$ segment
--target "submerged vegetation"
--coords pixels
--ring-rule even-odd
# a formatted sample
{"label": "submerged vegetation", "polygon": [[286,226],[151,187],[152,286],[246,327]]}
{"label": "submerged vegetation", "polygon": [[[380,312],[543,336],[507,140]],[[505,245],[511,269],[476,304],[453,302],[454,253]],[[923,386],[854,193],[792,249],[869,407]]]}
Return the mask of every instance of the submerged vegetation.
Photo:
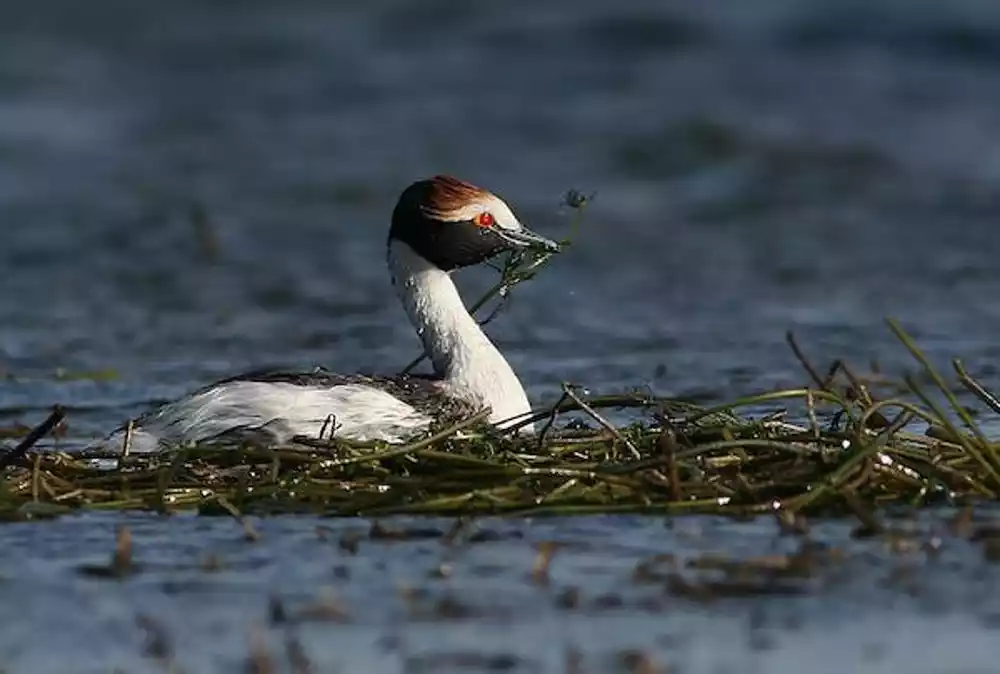
{"label": "submerged vegetation", "polygon": [[[194,507],[205,513],[319,512],[336,516],[411,514],[471,515],[480,514],[545,515],[626,512],[756,514],[774,511],[787,526],[794,527],[799,512],[851,512],[862,517],[873,507],[890,504],[920,505],[996,498],[1000,491],[1000,442],[989,439],[955,390],[1000,415],[1000,401],[954,361],[958,387],[948,383],[896,322],[888,325],[920,366],[923,376],[906,375],[900,382],[860,376],[839,360],[820,375],[789,332],[787,341],[805,373],[806,384],[798,388],[769,391],[707,408],[643,391],[596,397],[565,383],[559,401],[519,424],[536,423],[536,435],[523,436],[485,426],[486,409],[465,419],[443,421],[426,436],[404,446],[348,443],[322,431],[314,438],[300,437],[282,448],[237,444],[177,448],[160,454],[98,453],[38,449],[36,444],[60,425],[65,412],[60,408],[0,456],[0,513],[9,519],[38,518],[83,509],[146,509],[163,512]],[[505,300],[513,286],[534,276],[552,253],[513,255],[500,270],[500,281],[472,309],[476,312],[494,298]],[[590,198],[573,192],[565,204],[581,214]]]}

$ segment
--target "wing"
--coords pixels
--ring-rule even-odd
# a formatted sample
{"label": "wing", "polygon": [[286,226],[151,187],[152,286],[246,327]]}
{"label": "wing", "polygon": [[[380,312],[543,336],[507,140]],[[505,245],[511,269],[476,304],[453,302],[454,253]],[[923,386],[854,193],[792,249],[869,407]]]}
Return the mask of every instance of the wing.
{"label": "wing", "polygon": [[244,381],[271,383],[284,383],[302,386],[329,388],[346,385],[362,385],[380,389],[420,411],[431,413],[438,412],[445,402],[452,403],[442,386],[442,378],[432,374],[381,375],[357,373],[351,374],[334,373],[321,368],[317,368],[310,372],[291,372],[275,370],[258,370],[230,377],[213,383],[205,389],[212,388],[229,383]]}

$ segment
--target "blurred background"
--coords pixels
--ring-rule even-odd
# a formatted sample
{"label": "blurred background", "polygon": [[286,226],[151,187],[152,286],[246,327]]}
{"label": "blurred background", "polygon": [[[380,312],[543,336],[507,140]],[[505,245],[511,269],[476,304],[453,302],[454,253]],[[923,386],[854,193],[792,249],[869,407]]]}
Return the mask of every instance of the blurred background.
{"label": "blurred background", "polygon": [[[881,322],[887,313],[899,317],[935,358],[962,356],[985,384],[998,384],[1000,157],[1000,6],[991,0],[840,0],[561,2],[317,2],[169,2],[40,0],[0,5],[0,357],[3,418],[33,423],[54,401],[70,405],[73,431],[98,435],[154,402],[243,369],[274,365],[394,372],[418,353],[418,344],[391,290],[384,265],[384,240],[395,197],[412,179],[449,172],[502,194],[527,224],[554,237],[574,235],[574,246],[517,293],[489,330],[539,401],[554,398],[565,379],[604,392],[651,385],[657,392],[712,400],[805,379],[783,340],[790,328],[820,365],[842,355],[863,366],[875,358],[891,369],[909,361]],[[560,201],[570,188],[596,194],[578,230]],[[459,279],[471,301],[492,277],[472,272]]]}
{"label": "blurred background", "polygon": [[[147,407],[223,376],[268,366],[397,372],[418,353],[418,343],[390,287],[383,254],[390,214],[399,192],[414,179],[445,171],[495,191],[534,229],[575,243],[515,294],[489,329],[538,402],[555,399],[564,380],[604,393],[639,387],[707,402],[807,381],[784,340],[790,329],[819,368],[842,356],[862,371],[873,358],[892,373],[914,364],[882,323],[886,314],[899,318],[938,363],[959,355],[983,384],[1000,390],[1000,4],[995,0],[555,0],[263,1],[35,0],[0,3],[0,425],[39,423],[54,402],[64,403],[75,438],[99,437]],[[667,651],[672,672],[993,671],[999,603],[994,555],[927,533],[926,565],[906,536],[852,540],[853,520],[812,523],[816,544],[847,551],[840,582],[817,584],[814,596],[735,599],[714,604],[678,601],[657,585],[631,587],[638,561],[663,552],[777,560],[800,544],[770,522],[622,517],[506,519],[457,559],[433,535],[344,546],[358,521],[276,516],[259,523],[264,537],[252,544],[229,518],[88,513],[46,524],[4,524],[0,563],[0,656],[4,671],[67,671],[67,653],[77,671],[165,671],[151,659],[159,642],[137,626],[136,612],[155,617],[174,641],[185,671],[243,671],[252,627],[276,614],[270,595],[307,607],[329,589],[350,608],[351,623],[302,625],[306,650],[346,672],[571,671],[565,651],[578,646],[595,659],[629,647]],[[117,525],[131,526],[144,573],[121,583],[83,577],[78,564],[106,564]],[[531,583],[536,545],[553,540],[572,543],[558,554],[552,586]],[[408,588],[417,596],[462,598],[445,621],[414,619]],[[474,269],[458,278],[470,301],[496,277]],[[595,196],[579,224],[562,199],[572,189]],[[581,671],[641,671],[617,660]],[[578,587],[582,611],[564,610],[562,600]],[[944,511],[925,531],[948,532]],[[451,651],[497,657],[446,660]]]}

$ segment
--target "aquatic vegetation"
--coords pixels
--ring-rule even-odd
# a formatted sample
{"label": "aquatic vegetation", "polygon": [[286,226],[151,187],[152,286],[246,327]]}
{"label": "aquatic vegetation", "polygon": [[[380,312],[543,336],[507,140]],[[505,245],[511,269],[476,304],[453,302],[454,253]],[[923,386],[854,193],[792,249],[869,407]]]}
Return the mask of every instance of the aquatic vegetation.
{"label": "aquatic vegetation", "polygon": [[[12,519],[51,517],[76,509],[145,509],[163,512],[194,507],[206,514],[317,512],[333,515],[444,514],[562,515],[623,512],[753,514],[776,512],[790,528],[801,513],[854,513],[861,517],[872,508],[890,504],[921,505],[995,499],[1000,490],[1000,445],[988,437],[951,387],[895,321],[890,326],[921,367],[922,376],[907,375],[898,383],[861,376],[839,361],[821,376],[789,334],[789,342],[810,380],[800,388],[769,391],[707,408],[641,391],[591,397],[567,384],[559,401],[531,417],[538,431],[534,437],[519,437],[484,426],[485,413],[441,424],[425,437],[405,446],[348,443],[334,438],[297,438],[286,446],[271,448],[249,444],[187,447],[154,455],[120,455],[35,451],[32,447],[58,424],[64,412],[60,408],[0,459],[5,475],[0,487],[0,512]],[[1000,414],[1000,402],[955,361],[958,385],[990,410]],[[615,427],[605,415],[610,410],[631,415],[629,422]],[[94,464],[98,457],[112,466]]]}

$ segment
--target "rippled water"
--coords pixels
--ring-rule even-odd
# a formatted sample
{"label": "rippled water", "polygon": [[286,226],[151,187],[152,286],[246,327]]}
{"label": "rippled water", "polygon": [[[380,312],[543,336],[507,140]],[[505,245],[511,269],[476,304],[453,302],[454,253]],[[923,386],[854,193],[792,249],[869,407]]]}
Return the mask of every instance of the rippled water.
{"label": "rippled water", "polygon": [[[803,545],[767,520],[736,523],[708,517],[665,522],[659,518],[617,517],[525,521],[481,520],[449,543],[450,521],[392,519],[378,526],[390,533],[369,539],[369,522],[276,516],[255,524],[260,538],[250,543],[232,519],[87,516],[42,525],[7,525],[0,561],[6,581],[0,584],[0,652],[9,671],[66,671],[68,653],[79,672],[161,671],[163,657],[185,671],[245,671],[246,661],[273,662],[288,672],[287,641],[295,640],[316,672],[631,672],[640,656],[679,672],[992,672],[1000,595],[995,568],[976,546],[950,535],[943,517],[897,522],[895,542],[849,539],[850,521],[816,525],[811,537],[822,561],[806,574],[773,579],[735,576],[736,586],[706,599],[688,592],[667,577],[674,569],[656,556],[670,554],[677,563],[676,572],[689,584],[722,579],[722,575],[690,568],[725,555],[732,559],[774,559]],[[122,582],[83,575],[80,566],[107,563],[116,527],[124,521],[132,528],[139,573]],[[534,572],[538,545],[557,543],[546,577]]]}
{"label": "rippled water", "polygon": [[[893,369],[907,362],[881,323],[886,313],[899,317],[936,359],[960,355],[987,386],[998,386],[998,240],[1000,8],[988,0],[709,3],[683,2],[422,3],[382,0],[365,3],[216,3],[41,0],[0,5],[0,267],[5,272],[0,298],[0,421],[35,423],[53,401],[68,404],[73,435],[93,438],[153,402],[246,368],[275,365],[394,371],[410,360],[418,344],[391,294],[382,261],[387,218],[398,191],[415,177],[446,170],[500,192],[534,228],[559,238],[575,230],[559,202],[568,188],[598,193],[570,251],[519,292],[491,331],[539,401],[553,398],[564,379],[606,391],[647,384],[662,392],[715,400],[803,379],[783,340],[790,327],[818,362],[840,356]],[[58,638],[99,658],[135,650],[121,623],[132,601],[163,603],[198,663],[233,660],[244,633],[229,618],[261,614],[260,592],[307,587],[336,564],[329,556],[314,569],[286,545],[266,542],[238,554],[266,556],[216,586],[200,581],[173,595],[162,586],[184,571],[167,569],[123,587],[81,585],[67,569],[89,545],[102,548],[112,519],[84,519],[8,530],[5,594],[19,609],[0,656],[42,672],[59,656],[32,635],[45,621],[63,626]],[[591,641],[586,632],[637,636],[650,619],[564,621],[545,611],[535,616],[563,634],[514,620],[523,646],[544,670],[535,642]],[[889,615],[870,608],[863,619],[794,636],[777,658],[802,672],[798,646],[838,653],[858,629],[875,633]],[[172,561],[191,537],[194,550],[229,533],[224,524],[146,522]],[[545,525],[549,532],[583,526],[588,536],[656,538],[657,524],[604,520]],[[325,652],[339,662],[375,662],[374,631],[352,626]],[[702,624],[686,612],[690,648],[716,656],[715,631],[744,629],[723,610]],[[420,627],[419,639],[486,643],[493,628]],[[976,632],[957,624],[948,633],[951,652],[974,658]],[[920,613],[906,611],[908,644],[926,655]],[[309,522],[279,520],[272,525],[291,541],[309,539]],[[753,529],[738,528],[716,542],[768,546]],[[361,574],[345,586],[360,595],[393,591]],[[382,600],[370,602],[369,627],[393,623]],[[470,295],[489,278],[473,272],[464,277]],[[383,563],[420,551],[385,547]],[[215,620],[230,637],[206,639]],[[822,671],[831,658],[815,656],[808,671]],[[204,631],[189,616],[207,610]],[[202,592],[221,593],[208,609]],[[904,666],[934,664],[915,655]],[[522,546],[503,552],[523,560]]]}

